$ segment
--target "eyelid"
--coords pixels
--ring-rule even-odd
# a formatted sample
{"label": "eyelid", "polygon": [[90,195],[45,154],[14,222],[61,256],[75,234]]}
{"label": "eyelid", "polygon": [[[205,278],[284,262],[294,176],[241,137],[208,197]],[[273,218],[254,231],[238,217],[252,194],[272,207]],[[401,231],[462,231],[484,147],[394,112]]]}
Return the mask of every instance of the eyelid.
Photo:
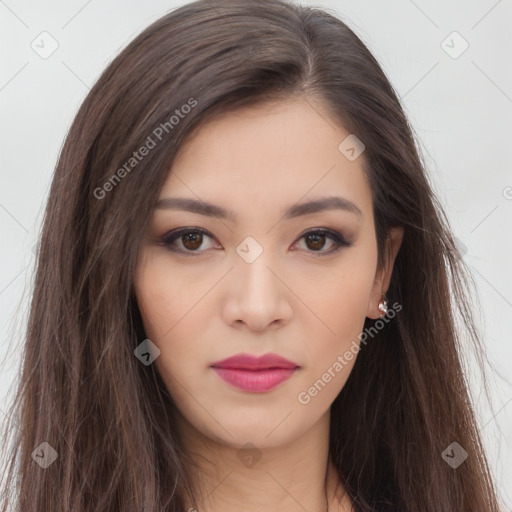
{"label": "eyelid", "polygon": [[[322,227],[313,227],[307,229],[297,237],[293,244],[294,245],[304,238],[307,234],[317,234],[324,235],[335,243],[335,248],[325,251],[320,250],[316,251],[310,250],[306,252],[316,257],[320,257],[330,255],[344,248],[347,248],[353,245],[353,242],[349,240],[341,233],[334,229]],[[216,237],[206,230],[195,226],[191,226],[174,229],[168,232],[159,239],[159,245],[163,245],[169,251],[187,256],[198,256],[206,252],[206,250],[198,250],[196,251],[171,248],[171,244],[185,234],[194,233],[199,233],[217,241]]]}
{"label": "eyelid", "polygon": [[217,238],[203,228],[193,227],[185,227],[174,229],[170,231],[160,238],[160,245],[162,245],[168,250],[175,253],[182,254],[189,256],[197,256],[202,254],[206,251],[188,251],[169,247],[171,244],[185,234],[192,233],[197,233],[208,236],[214,240]]}

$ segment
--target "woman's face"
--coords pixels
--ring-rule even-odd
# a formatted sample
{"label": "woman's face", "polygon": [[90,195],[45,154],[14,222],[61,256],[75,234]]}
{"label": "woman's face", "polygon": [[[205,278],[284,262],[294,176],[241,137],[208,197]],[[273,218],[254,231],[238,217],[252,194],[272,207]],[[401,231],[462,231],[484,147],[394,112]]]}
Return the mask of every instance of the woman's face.
{"label": "woman's face", "polygon": [[[328,413],[329,407],[346,382],[356,360],[338,359],[358,344],[365,317],[379,318],[378,302],[390,275],[377,269],[377,250],[370,188],[363,172],[364,153],[347,131],[326,116],[318,105],[302,100],[272,106],[239,110],[204,124],[182,148],[158,199],[163,200],[154,212],[141,253],[136,274],[135,289],[147,337],[161,350],[154,362],[188,427],[217,442],[241,447],[248,441],[261,448],[280,445],[300,436]],[[213,369],[212,364],[242,353],[257,356],[273,352],[298,366],[291,370],[275,369],[253,370],[235,362],[235,369]],[[189,210],[169,200],[188,199]]]}

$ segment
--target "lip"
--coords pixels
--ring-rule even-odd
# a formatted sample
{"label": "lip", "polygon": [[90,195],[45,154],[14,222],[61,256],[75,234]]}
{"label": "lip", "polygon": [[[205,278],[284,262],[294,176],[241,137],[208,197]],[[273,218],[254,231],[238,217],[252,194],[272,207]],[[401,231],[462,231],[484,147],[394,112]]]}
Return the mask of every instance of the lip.
{"label": "lip", "polygon": [[211,367],[225,382],[244,391],[259,392],[267,391],[272,389],[291,376],[299,367],[299,365],[276,354],[270,353],[262,356],[253,356],[249,354],[239,354],[212,364]]}
{"label": "lip", "polygon": [[242,353],[214,363],[210,366],[217,368],[219,368],[253,370],[260,370],[273,368],[290,369],[294,369],[300,365],[274,353],[268,353],[261,356],[255,356],[248,354]]}

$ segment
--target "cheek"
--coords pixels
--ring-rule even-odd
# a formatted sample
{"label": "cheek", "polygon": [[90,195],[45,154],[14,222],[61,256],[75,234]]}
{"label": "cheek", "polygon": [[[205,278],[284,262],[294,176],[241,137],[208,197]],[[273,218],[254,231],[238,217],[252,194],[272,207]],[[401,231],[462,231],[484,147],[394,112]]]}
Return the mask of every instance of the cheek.
{"label": "cheek", "polygon": [[340,262],[336,267],[332,267],[328,272],[323,272],[320,278],[314,276],[310,279],[297,279],[299,295],[310,308],[315,315],[324,325],[323,333],[331,333],[336,340],[344,339],[347,332],[353,332],[355,327],[360,325],[364,320],[367,312],[375,275],[374,263],[370,253],[362,249],[355,251]]}
{"label": "cheek", "polygon": [[177,312],[178,302],[172,288],[166,286],[166,278],[153,270],[144,271],[136,288],[137,301],[147,337],[158,345],[172,330],[174,325],[178,320],[176,312]]}
{"label": "cheek", "polygon": [[363,328],[368,301],[368,291],[359,283],[361,287],[355,285],[356,279],[353,275],[354,289],[350,291],[346,280],[339,286],[332,284],[332,295],[324,296],[325,303],[319,300],[315,303],[323,315],[322,319],[328,328],[316,325],[316,329],[308,328],[309,335],[305,345],[305,351],[307,355],[305,361],[306,366],[305,371],[296,400],[311,415],[317,415],[328,409],[344,386],[354,366],[359,351],[360,343],[359,336]]}
{"label": "cheek", "polygon": [[[359,335],[363,329],[373,285],[374,273],[372,253],[368,250],[356,251],[333,271],[328,279],[319,284],[311,282],[302,283],[302,296],[307,297],[307,304],[316,315],[310,315],[305,329],[309,334],[306,344],[307,356],[306,360],[310,362],[313,378],[319,378],[336,363],[336,369],[330,370],[336,374],[334,387],[341,388],[355,362],[359,344]],[[339,356],[342,357],[343,370],[339,372],[334,371],[340,368]]]}
{"label": "cheek", "polygon": [[135,291],[146,333],[149,338],[153,337],[156,344],[161,343],[176,337],[176,332],[183,329],[183,325],[187,325],[191,337],[196,324],[189,325],[190,317],[194,316],[200,307],[202,299],[214,283],[214,277],[211,272],[209,277],[196,272],[177,269],[171,265],[165,255],[155,254],[150,253],[138,270],[135,279]]}
{"label": "cheek", "polygon": [[213,439],[221,439],[211,424],[211,417],[223,417],[213,409],[222,397],[218,397],[210,402],[206,409],[199,404],[203,400],[194,398],[208,396],[208,357],[205,353],[204,341],[206,321],[212,315],[208,310],[210,303],[206,300],[200,301],[212,286],[208,279],[203,279],[201,283],[186,272],[178,272],[169,265],[158,264],[159,257],[155,257],[138,272],[135,288],[146,336],[160,348],[160,354],[154,362],[159,373],[180,414],[197,429]]}
{"label": "cheek", "polygon": [[198,280],[185,273],[172,269],[165,259],[155,256],[147,259],[137,272],[134,284],[137,300],[146,336],[160,349],[160,355],[154,362],[170,391],[179,395],[182,385],[190,379],[190,375],[198,375],[202,368],[205,356],[201,342],[204,337],[205,320],[211,316],[211,301],[202,300],[212,286],[212,276]]}

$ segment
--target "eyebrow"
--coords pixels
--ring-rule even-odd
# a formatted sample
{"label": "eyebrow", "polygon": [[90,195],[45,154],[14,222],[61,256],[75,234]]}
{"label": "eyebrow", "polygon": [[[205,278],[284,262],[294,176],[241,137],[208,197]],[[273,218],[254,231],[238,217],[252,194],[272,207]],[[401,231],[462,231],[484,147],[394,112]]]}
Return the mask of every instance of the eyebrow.
{"label": "eyebrow", "polygon": [[[293,205],[287,208],[282,214],[282,218],[286,220],[305,215],[331,210],[342,210],[358,215],[356,216],[363,217],[361,210],[352,202],[345,198],[334,196],[329,196],[316,199],[303,203]],[[237,215],[231,210],[228,210],[223,207],[191,198],[171,197],[159,199],[154,209],[161,209],[182,210],[206,216],[216,217],[236,222]]]}

